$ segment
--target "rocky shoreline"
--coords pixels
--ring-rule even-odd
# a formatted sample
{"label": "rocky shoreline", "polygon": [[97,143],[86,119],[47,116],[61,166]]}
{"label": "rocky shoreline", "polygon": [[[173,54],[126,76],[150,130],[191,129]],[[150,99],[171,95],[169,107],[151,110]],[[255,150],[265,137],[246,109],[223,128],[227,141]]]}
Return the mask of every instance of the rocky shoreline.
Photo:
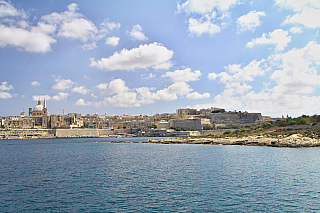
{"label": "rocky shoreline", "polygon": [[290,136],[284,137],[276,137],[278,138],[273,137],[257,136],[251,136],[239,138],[235,137],[209,138],[202,137],[196,138],[181,138],[169,139],[169,138],[157,140],[137,141],[137,143],[149,143],[172,144],[195,144],[218,145],[236,145],[259,146],[282,147],[300,148],[299,147],[320,147],[320,139],[315,139],[303,136],[299,134],[295,134]]}

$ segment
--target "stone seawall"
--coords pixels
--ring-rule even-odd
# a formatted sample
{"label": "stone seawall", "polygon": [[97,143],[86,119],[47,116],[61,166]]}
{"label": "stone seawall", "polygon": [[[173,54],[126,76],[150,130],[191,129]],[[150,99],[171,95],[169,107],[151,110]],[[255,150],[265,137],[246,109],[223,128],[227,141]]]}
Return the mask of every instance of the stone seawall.
{"label": "stone seawall", "polygon": [[77,137],[81,136],[82,137],[99,137],[99,133],[98,129],[56,129],[55,132],[55,136],[58,137]]}

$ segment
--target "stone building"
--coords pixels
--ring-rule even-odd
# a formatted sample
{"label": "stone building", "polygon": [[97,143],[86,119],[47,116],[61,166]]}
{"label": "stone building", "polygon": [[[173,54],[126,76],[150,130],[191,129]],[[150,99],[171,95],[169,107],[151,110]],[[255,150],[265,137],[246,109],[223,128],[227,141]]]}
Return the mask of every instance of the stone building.
{"label": "stone building", "polygon": [[175,129],[178,128],[189,130],[197,130],[210,129],[211,127],[210,120],[208,119],[177,119],[175,120],[170,120],[170,127]]}
{"label": "stone building", "polygon": [[48,128],[49,126],[49,117],[46,104],[46,100],[44,98],[44,102],[43,106],[39,97],[39,99],[38,104],[32,109],[33,108],[29,108],[29,116],[26,116],[26,118],[30,118],[34,120],[34,127],[37,128]]}

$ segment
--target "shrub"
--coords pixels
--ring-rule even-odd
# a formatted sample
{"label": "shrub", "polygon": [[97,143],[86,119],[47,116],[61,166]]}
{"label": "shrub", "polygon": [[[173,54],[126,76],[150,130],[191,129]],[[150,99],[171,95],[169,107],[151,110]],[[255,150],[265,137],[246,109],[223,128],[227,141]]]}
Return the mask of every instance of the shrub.
{"label": "shrub", "polygon": [[231,130],[228,130],[223,133],[224,135],[231,134]]}

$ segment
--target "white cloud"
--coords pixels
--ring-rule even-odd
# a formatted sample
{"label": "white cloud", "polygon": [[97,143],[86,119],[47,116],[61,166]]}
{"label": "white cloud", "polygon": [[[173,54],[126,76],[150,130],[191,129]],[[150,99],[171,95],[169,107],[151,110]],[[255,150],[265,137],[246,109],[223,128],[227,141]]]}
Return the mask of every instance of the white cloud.
{"label": "white cloud", "polygon": [[178,99],[178,96],[182,96],[187,95],[193,90],[187,83],[183,82],[176,82],[166,88],[157,91],[156,94],[159,100],[164,100],[168,101],[170,100],[174,100]]}
{"label": "white cloud", "polygon": [[[225,88],[223,92],[215,96],[213,102],[207,104],[194,106],[195,108],[213,106],[217,106],[230,109],[246,110],[252,112],[263,112],[264,115],[279,116],[282,114],[288,114],[294,116],[298,116],[302,114],[314,114],[319,112],[320,108],[319,104],[320,98],[315,89],[320,87],[320,76],[318,73],[320,66],[320,45],[313,40],[304,47],[300,49],[296,48],[284,53],[275,54],[268,59],[260,62],[254,61],[242,69],[240,65],[230,65],[226,67],[226,72],[212,75],[212,79],[219,79],[221,83],[225,83]],[[253,87],[245,82],[254,81],[253,77],[263,75],[267,72],[271,72],[270,79],[272,83],[267,81],[261,91],[254,91]],[[273,87],[269,88],[270,85],[274,85]]]}
{"label": "white cloud", "polygon": [[149,67],[152,67],[156,69],[165,67],[166,68],[171,67],[171,63],[170,60],[173,56],[173,51],[168,49],[162,45],[156,42],[149,44],[141,45],[137,48],[134,48],[130,50],[124,49],[120,52],[116,52],[108,58],[102,58],[98,62],[91,58],[91,66],[95,66],[100,69],[106,70],[107,71],[124,70],[145,69]]}
{"label": "white cloud", "polygon": [[13,94],[11,94],[7,92],[0,91],[0,98],[2,99],[6,99],[14,97],[11,95]]}
{"label": "white cloud", "polygon": [[250,42],[247,43],[246,47],[251,48],[252,48],[257,45],[260,45],[271,44],[276,46],[275,50],[277,51],[281,51],[285,49],[287,46],[291,41],[291,36],[288,36],[288,32],[281,29],[277,29],[272,32],[271,31],[268,35],[265,33],[263,33],[262,37],[254,39]]}
{"label": "white cloud", "polygon": [[121,25],[121,24],[117,22],[113,22],[105,21],[101,24],[101,28],[103,28],[100,30],[106,33],[107,33],[112,30],[117,29],[119,29]]}
{"label": "white cloud", "polygon": [[108,83],[102,83],[96,86],[96,87],[101,90],[103,90],[107,89],[108,85]]}
{"label": "white cloud", "polygon": [[9,91],[15,88],[11,85],[10,85],[6,82],[2,82],[0,86],[0,99],[6,99],[11,98],[15,95],[13,95],[8,92],[5,91]]}
{"label": "white cloud", "polygon": [[299,27],[291,27],[289,31],[294,34],[301,33],[303,33],[302,29]]}
{"label": "white cloud", "polygon": [[131,30],[127,30],[126,32],[131,38],[133,40],[145,41],[148,40],[148,37],[145,36],[141,31],[142,31],[142,27],[138,24],[136,25],[134,25]]}
{"label": "white cloud", "polygon": [[130,31],[126,31],[126,33],[130,36],[132,40],[138,40],[143,41],[148,40],[148,37],[145,36],[141,31],[142,31],[142,27],[141,26],[137,24],[138,25],[134,25],[132,29]]}
{"label": "white cloud", "polygon": [[[122,79],[115,79],[108,84],[104,83],[97,86],[100,90],[101,89],[105,90],[101,92],[101,95],[105,97],[103,103],[106,105],[112,105],[118,107],[137,107],[143,104],[149,104],[153,103],[157,101],[170,101],[185,97],[189,99],[201,99],[210,97],[210,94],[208,93],[201,94],[197,92],[191,93],[194,90],[185,82],[176,82],[169,86],[159,90],[153,92],[154,88],[142,87],[130,89]],[[78,104],[86,103],[82,100],[79,100]]]}
{"label": "white cloud", "polygon": [[301,11],[306,8],[320,8],[320,2],[317,0],[275,0],[275,4],[279,5],[281,7],[295,11]]}
{"label": "white cloud", "polygon": [[[110,95],[125,91],[129,90],[129,88],[125,85],[125,81],[124,81],[121,79],[114,79],[116,80],[112,80],[109,84],[107,88],[106,86],[106,90],[101,93],[104,95]],[[100,84],[98,85],[99,90],[101,87],[101,89],[105,86],[107,85],[103,84]]]}
{"label": "white cloud", "polygon": [[273,87],[273,92],[277,93],[286,94],[309,94],[313,93],[316,87],[320,86],[320,75],[317,74],[320,64],[320,45],[312,41],[308,43],[308,45],[301,49],[294,49],[286,53],[277,55],[271,58],[276,65],[279,69],[274,72],[271,76],[271,79],[277,82],[277,86]]}
{"label": "white cloud", "polygon": [[89,106],[93,104],[92,102],[85,102],[84,99],[78,99],[75,103],[75,105],[85,106]]}
{"label": "white cloud", "polygon": [[13,5],[8,2],[1,0],[0,3],[0,17],[15,16],[24,16],[22,17],[26,16],[24,12],[22,11],[18,11]]}
{"label": "white cloud", "polygon": [[0,86],[0,90],[3,91],[8,91],[12,89],[13,89],[15,88],[11,85],[10,85],[6,82],[2,82]]}
{"label": "white cloud", "polygon": [[205,21],[199,20],[192,18],[190,18],[189,21],[189,31],[192,33],[197,35],[198,36],[202,35],[204,33],[208,33],[209,35],[213,35],[220,32],[221,30],[221,28],[217,25],[213,23],[209,20]]}
{"label": "white cloud", "polygon": [[237,19],[238,30],[239,32],[248,31],[254,31],[256,27],[258,27],[259,26],[261,22],[260,21],[260,17],[266,15],[264,11],[262,12],[261,12],[252,11],[247,14],[242,16]]}
{"label": "white cloud", "polygon": [[91,50],[97,48],[97,46],[95,42],[93,42],[91,43],[85,44],[80,47],[84,50]]}
{"label": "white cloud", "polygon": [[67,10],[71,11],[75,11],[79,9],[76,3],[72,3],[66,7],[69,9]]}
{"label": "white cloud", "polygon": [[208,75],[209,79],[214,80],[218,78],[219,78],[221,82],[228,85],[229,84],[235,86],[234,82],[235,83],[249,82],[254,80],[254,77],[261,76],[263,76],[268,69],[264,69],[261,67],[265,60],[259,61],[254,60],[251,62],[246,66],[242,68],[242,64],[234,64],[226,66],[225,69],[228,72],[222,72],[218,74],[214,73],[211,73]]}
{"label": "white cloud", "polygon": [[207,93],[201,94],[197,92],[195,92],[188,94],[186,97],[189,99],[205,99],[210,97],[210,93]]}
{"label": "white cloud", "polygon": [[[83,42],[92,41],[99,39],[105,35],[96,37],[99,31],[93,23],[89,20],[85,18],[83,14],[75,12],[78,8],[77,4],[73,3],[68,6],[68,10],[61,13],[57,13],[55,12],[48,15],[42,16],[41,20],[51,25],[57,26],[58,31],[57,36],[73,39],[77,39]],[[87,49],[94,48],[93,43],[95,42],[91,42],[91,46],[85,46],[82,48]]]}
{"label": "white cloud", "polygon": [[97,29],[92,22],[87,20],[83,18],[79,18],[77,19],[69,20],[68,22],[64,21],[61,25],[61,27],[59,31],[58,36],[61,36],[74,39],[78,39],[84,42],[88,41],[89,39],[94,37],[97,32]]}
{"label": "white cloud", "polygon": [[108,37],[106,40],[106,44],[109,45],[113,46],[117,46],[119,42],[120,38],[119,37],[111,36],[113,37]]}
{"label": "white cloud", "polygon": [[69,95],[69,93],[59,92],[58,94],[53,96],[52,99],[54,101],[58,101],[66,99]]}
{"label": "white cloud", "polygon": [[32,84],[30,85],[35,86],[40,86],[41,85],[38,81],[34,81],[30,83]]}
{"label": "white cloud", "polygon": [[187,1],[181,5],[179,5],[179,9],[183,9],[187,12],[203,14],[206,13],[211,12],[215,9],[222,11],[226,11],[227,10],[234,5],[237,4],[238,0],[189,0]]}
{"label": "white cloud", "polygon": [[79,87],[75,87],[70,90],[75,93],[79,93],[84,95],[88,93],[90,91],[84,86],[77,86]]}
{"label": "white cloud", "polygon": [[105,97],[103,102],[105,103],[103,104],[111,105],[119,107],[135,107],[140,106],[140,105],[137,100],[137,93],[130,91],[122,91],[111,97]]}
{"label": "white cloud", "polygon": [[199,80],[200,75],[201,77],[201,72],[198,70],[197,70],[194,72],[192,72],[190,68],[187,68],[183,70],[176,70],[172,72],[167,72],[161,76],[163,77],[161,78],[170,77],[172,81],[177,82],[184,82],[195,81]]}
{"label": "white cloud", "polygon": [[219,76],[215,73],[209,73],[208,75],[208,79],[213,80],[214,80]]}
{"label": "white cloud", "polygon": [[41,100],[45,100],[43,99],[47,100],[51,100],[52,97],[48,95],[33,95],[32,98],[34,101],[38,101],[40,99]]}
{"label": "white cloud", "polygon": [[[4,25],[0,24],[0,47],[12,46],[24,51],[43,53],[47,52],[51,50],[51,44],[56,43],[56,40],[47,34],[48,27],[42,23],[37,27],[33,27],[29,30],[15,27],[14,26],[8,27]],[[44,29],[42,28],[47,27]]]}
{"label": "white cloud", "polygon": [[305,8],[307,9],[303,9],[302,11],[291,16],[287,16],[286,21],[285,19],[284,24],[301,24],[309,28],[319,28],[320,26],[320,9],[310,8]]}
{"label": "white cloud", "polygon": [[57,90],[61,90],[70,89],[74,84],[75,83],[71,80],[69,79],[57,79],[55,80],[56,84],[52,86],[52,89]]}

